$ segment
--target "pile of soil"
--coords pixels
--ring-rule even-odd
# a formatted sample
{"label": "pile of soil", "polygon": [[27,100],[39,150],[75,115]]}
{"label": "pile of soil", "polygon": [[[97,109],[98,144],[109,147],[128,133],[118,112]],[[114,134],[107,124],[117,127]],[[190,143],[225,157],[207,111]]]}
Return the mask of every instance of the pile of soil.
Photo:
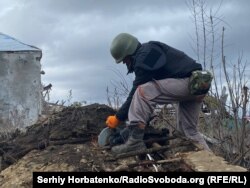
{"label": "pile of soil", "polygon": [[[54,113],[33,125],[27,128],[25,132],[21,131],[17,131],[7,138],[2,136],[0,140],[0,181],[1,187],[32,187],[32,172],[62,171],[73,172],[102,172],[125,171],[155,172],[156,171],[194,171],[190,166],[183,162],[182,153],[190,151],[196,151],[197,149],[194,145],[189,142],[177,145],[173,145],[171,141],[154,143],[155,145],[149,142],[146,144],[151,148],[157,149],[150,152],[150,157],[148,153],[133,153],[129,155],[125,155],[115,156],[111,153],[110,148],[101,148],[97,143],[98,136],[102,129],[106,127],[105,122],[107,116],[115,114],[114,110],[106,105],[95,104],[79,107],[65,107],[59,112]],[[150,132],[157,136],[159,130],[152,129]],[[157,147],[162,149],[158,151]],[[163,143],[163,146],[159,145]]]}
{"label": "pile of soil", "polygon": [[104,127],[106,127],[105,122],[107,116],[116,112],[114,110],[105,105],[95,104],[90,105],[81,107],[65,107],[62,111],[52,114],[35,124],[27,128],[26,132],[17,130],[7,138],[2,135],[0,142],[0,156],[2,157],[1,166],[1,170],[16,162],[25,155],[29,152],[33,150],[43,150],[50,146],[69,144],[79,144],[89,142],[97,139],[97,136]]}

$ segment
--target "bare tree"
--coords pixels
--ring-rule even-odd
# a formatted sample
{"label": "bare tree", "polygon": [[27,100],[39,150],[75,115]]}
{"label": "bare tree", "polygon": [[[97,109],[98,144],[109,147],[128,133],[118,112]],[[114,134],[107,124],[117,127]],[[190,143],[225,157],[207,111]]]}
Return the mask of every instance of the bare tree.
{"label": "bare tree", "polygon": [[122,104],[124,100],[127,96],[130,90],[132,83],[130,80],[125,78],[122,73],[118,70],[114,69],[115,70],[111,70],[115,73],[116,77],[115,77],[116,79],[111,80],[111,85],[106,87],[107,100],[108,106],[116,110],[118,110]]}
{"label": "bare tree", "polygon": [[[195,27],[196,45],[196,52],[198,60],[202,60],[203,66],[206,70],[208,67],[208,59],[210,66],[209,68],[214,75],[214,80],[208,96],[206,97],[204,102],[208,105],[211,111],[211,116],[205,116],[205,130],[210,136],[219,140],[220,146],[219,148],[223,151],[224,156],[231,162],[242,164],[242,161],[246,158],[250,156],[246,140],[249,132],[249,123],[246,118],[246,117],[249,112],[249,90],[247,86],[247,81],[245,73],[247,64],[242,62],[242,53],[239,57],[236,63],[230,64],[226,61],[224,36],[225,34],[225,26],[223,25],[229,26],[222,18],[222,16],[217,16],[222,3],[222,1],[218,7],[218,8],[214,13],[213,9],[207,10],[206,2],[203,0],[190,0],[189,7],[192,13]],[[214,52],[220,52],[220,59],[219,56]],[[229,95],[229,101],[226,100]],[[224,91],[228,90],[229,94]],[[219,32],[222,28],[222,33]]]}

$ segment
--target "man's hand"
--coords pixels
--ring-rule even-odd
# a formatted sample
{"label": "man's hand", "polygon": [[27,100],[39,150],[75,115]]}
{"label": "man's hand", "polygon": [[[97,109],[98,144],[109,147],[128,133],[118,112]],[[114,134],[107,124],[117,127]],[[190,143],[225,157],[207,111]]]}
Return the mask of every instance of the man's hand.
{"label": "man's hand", "polygon": [[107,120],[106,121],[106,125],[110,128],[115,128],[119,125],[120,121],[115,115],[111,116],[108,116]]}

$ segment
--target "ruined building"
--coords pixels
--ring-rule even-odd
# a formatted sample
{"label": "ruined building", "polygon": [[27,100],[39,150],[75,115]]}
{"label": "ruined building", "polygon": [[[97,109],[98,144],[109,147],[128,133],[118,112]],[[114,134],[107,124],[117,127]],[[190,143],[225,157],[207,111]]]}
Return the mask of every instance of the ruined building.
{"label": "ruined building", "polygon": [[42,99],[41,89],[42,87],[40,70],[41,72],[41,65],[40,61],[42,56],[42,51],[39,49],[33,46],[25,44],[13,38],[2,33],[0,33],[0,132],[8,132],[16,129],[17,128],[22,129],[32,124],[37,121],[39,115],[42,109]]}

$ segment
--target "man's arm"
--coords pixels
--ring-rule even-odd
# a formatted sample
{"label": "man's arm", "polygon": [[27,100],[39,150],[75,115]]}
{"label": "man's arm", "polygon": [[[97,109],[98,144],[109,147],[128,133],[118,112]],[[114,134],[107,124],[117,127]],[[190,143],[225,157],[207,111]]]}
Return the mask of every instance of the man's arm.
{"label": "man's arm", "polygon": [[152,72],[147,71],[138,68],[138,69],[135,70],[135,80],[133,82],[133,86],[125,102],[121,107],[116,114],[117,118],[121,121],[125,121],[128,117],[128,113],[131,102],[134,94],[138,86],[152,80]]}

